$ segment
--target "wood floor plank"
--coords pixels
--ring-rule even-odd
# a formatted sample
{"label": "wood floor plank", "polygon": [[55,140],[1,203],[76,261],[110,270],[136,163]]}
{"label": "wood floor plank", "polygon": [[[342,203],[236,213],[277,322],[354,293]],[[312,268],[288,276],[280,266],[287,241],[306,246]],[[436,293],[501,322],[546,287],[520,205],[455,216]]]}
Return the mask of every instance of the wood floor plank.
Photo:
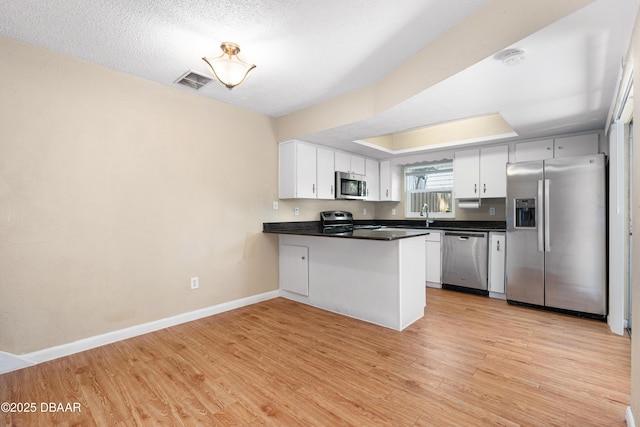
{"label": "wood floor plank", "polygon": [[605,323],[556,313],[509,305],[503,301],[438,289],[427,289],[426,315],[402,333],[279,298],[151,333],[0,376],[0,402],[79,403],[81,412],[38,411],[34,413],[0,412],[0,424],[9,426],[198,425],[226,426],[239,425],[310,426],[314,425],[475,426],[479,425],[518,426],[624,426],[624,412],[630,401],[630,338],[613,335]]}

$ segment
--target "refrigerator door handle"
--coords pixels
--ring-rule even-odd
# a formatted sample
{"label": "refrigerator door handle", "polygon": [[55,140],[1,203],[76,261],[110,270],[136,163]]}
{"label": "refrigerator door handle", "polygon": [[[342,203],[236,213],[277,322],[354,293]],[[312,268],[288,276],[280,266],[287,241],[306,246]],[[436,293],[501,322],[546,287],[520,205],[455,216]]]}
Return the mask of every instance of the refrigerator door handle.
{"label": "refrigerator door handle", "polygon": [[[537,218],[537,222],[538,240],[538,251],[541,252],[545,251],[544,244],[544,236],[543,232],[544,228],[543,229],[544,222]],[[543,199],[543,184],[542,180],[538,180],[537,183],[538,201],[539,205]],[[539,218],[540,213],[536,214]],[[540,212],[540,209],[537,210]]]}
{"label": "refrigerator door handle", "polygon": [[545,248],[545,252],[551,252],[550,237],[550,207],[549,203],[550,195],[550,184],[549,179],[545,179],[544,186],[544,234]]}

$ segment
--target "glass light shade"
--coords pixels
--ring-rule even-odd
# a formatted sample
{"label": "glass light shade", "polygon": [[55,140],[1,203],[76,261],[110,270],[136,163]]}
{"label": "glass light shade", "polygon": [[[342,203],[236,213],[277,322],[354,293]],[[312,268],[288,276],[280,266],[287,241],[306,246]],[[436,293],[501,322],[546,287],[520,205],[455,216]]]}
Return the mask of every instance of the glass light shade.
{"label": "glass light shade", "polygon": [[240,51],[239,46],[233,43],[225,42],[220,46],[224,53],[220,57],[210,58],[204,57],[203,59],[210,67],[216,78],[229,89],[230,89],[242,83],[247,78],[249,74],[256,66],[251,64],[248,64],[239,59],[237,55]]}

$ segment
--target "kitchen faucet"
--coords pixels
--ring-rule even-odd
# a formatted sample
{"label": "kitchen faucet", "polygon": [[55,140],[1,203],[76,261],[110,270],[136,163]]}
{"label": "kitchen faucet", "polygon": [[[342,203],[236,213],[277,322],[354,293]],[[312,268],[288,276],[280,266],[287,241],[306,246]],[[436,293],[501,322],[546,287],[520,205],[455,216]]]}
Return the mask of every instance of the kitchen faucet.
{"label": "kitchen faucet", "polygon": [[427,203],[426,204],[425,202],[420,211],[420,216],[425,216],[426,214],[425,226],[429,228],[429,224],[434,221],[430,221],[429,218],[429,207]]}

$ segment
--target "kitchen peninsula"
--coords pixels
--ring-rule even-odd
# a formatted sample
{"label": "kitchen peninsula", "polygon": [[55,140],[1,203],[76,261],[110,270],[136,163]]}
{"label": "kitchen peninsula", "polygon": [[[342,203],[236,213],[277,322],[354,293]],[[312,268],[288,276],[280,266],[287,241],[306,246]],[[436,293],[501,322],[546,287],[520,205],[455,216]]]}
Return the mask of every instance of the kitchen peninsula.
{"label": "kitchen peninsula", "polygon": [[397,330],[402,330],[423,316],[426,303],[425,284],[425,236],[429,234],[428,229],[412,230],[381,228],[366,228],[347,230],[324,230],[319,222],[295,222],[291,223],[263,223],[263,232],[279,234],[280,293],[283,297],[334,312]]}

